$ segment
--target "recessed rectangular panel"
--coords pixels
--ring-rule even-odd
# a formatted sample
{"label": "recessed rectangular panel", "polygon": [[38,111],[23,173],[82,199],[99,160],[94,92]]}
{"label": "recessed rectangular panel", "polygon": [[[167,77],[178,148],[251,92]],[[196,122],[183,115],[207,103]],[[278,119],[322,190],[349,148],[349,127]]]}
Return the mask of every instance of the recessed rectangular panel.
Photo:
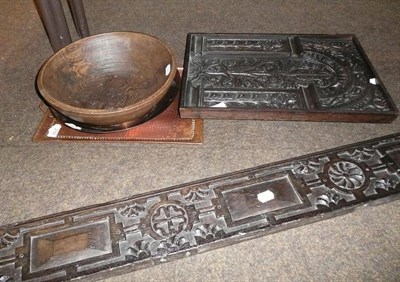
{"label": "recessed rectangular panel", "polygon": [[301,109],[307,107],[301,90],[287,91],[282,90],[272,91],[262,91],[252,90],[248,91],[216,90],[204,90],[202,105],[217,108],[227,108],[231,107],[242,108],[252,108],[259,109],[263,108],[276,109]]}
{"label": "recessed rectangular panel", "polygon": [[230,36],[225,34],[217,35],[211,37],[203,37],[202,48],[202,53],[225,52],[260,52],[264,53],[285,55],[290,55],[292,48],[291,50],[290,42],[286,36],[282,36],[276,35],[269,38],[265,38],[265,36],[255,35],[250,39],[247,35],[234,35]]}
{"label": "recessed rectangular panel", "polygon": [[[239,34],[214,34],[201,33],[188,35],[184,65],[180,109],[180,115],[185,118],[248,119],[364,122],[391,122],[397,117],[398,111],[355,36],[351,35]],[[296,93],[303,89],[313,89],[305,94],[306,103],[302,103]]]}
{"label": "recessed rectangular panel", "polygon": [[87,259],[111,253],[112,251],[109,223],[105,218],[104,220],[77,227],[68,228],[54,232],[39,235],[31,237],[31,248],[30,271],[34,272],[58,267],[69,263]]}
{"label": "recessed rectangular panel", "polygon": [[241,220],[246,218],[255,216],[269,212],[281,210],[302,204],[302,201],[292,184],[287,176],[279,178],[231,190],[228,190],[222,193],[233,221]]}
{"label": "recessed rectangular panel", "polygon": [[353,210],[357,207],[394,200],[400,198],[400,172],[399,168],[400,133],[338,148],[197,181],[123,199],[18,223],[0,226],[0,276],[6,274],[8,279],[16,281],[63,281],[94,276],[98,278],[135,270],[233,244],[246,240],[340,215]]}

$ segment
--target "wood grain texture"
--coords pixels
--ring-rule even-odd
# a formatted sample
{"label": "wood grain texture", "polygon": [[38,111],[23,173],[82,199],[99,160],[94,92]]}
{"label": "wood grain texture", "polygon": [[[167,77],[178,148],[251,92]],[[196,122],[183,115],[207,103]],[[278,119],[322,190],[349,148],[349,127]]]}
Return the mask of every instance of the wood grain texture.
{"label": "wood grain texture", "polygon": [[89,277],[105,277],[140,269],[248,240],[254,238],[351,212],[357,207],[388,202],[400,198],[400,133],[270,164],[143,194],[99,205],[91,206],[0,227],[0,278],[4,281],[59,281]]}
{"label": "wood grain texture", "polygon": [[67,46],[52,56],[40,69],[37,80],[37,85],[42,98],[52,109],[55,114],[59,113],[60,117],[65,117],[82,125],[105,126],[116,127],[121,124],[128,122],[132,125],[140,123],[151,118],[169,105],[173,97],[166,97],[169,89],[175,78],[177,68],[174,56],[168,47],[160,40],[152,36],[140,33],[126,32],[115,32],[96,35],[79,40]]}

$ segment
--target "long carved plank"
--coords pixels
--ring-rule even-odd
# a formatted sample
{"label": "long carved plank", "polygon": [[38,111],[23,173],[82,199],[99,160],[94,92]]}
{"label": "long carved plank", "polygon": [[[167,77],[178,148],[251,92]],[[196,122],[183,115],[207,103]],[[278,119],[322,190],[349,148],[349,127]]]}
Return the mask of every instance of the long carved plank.
{"label": "long carved plank", "polygon": [[188,35],[184,67],[180,113],[182,117],[193,118],[288,120],[369,122],[391,122],[397,117],[398,111],[358,41],[354,35],[256,34],[220,34],[197,33]]}
{"label": "long carved plank", "polygon": [[0,227],[0,281],[18,281],[23,280],[58,281],[78,278],[114,275],[147,267],[232,244],[249,239],[335,216],[340,215],[366,203],[381,203],[400,198],[400,133],[384,137],[309,155],[169,188],[125,199],[79,209]]}

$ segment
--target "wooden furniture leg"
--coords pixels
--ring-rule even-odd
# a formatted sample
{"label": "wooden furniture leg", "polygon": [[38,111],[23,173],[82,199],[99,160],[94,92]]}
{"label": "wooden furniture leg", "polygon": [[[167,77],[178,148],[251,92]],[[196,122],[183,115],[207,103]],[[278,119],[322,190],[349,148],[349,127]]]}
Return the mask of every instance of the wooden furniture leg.
{"label": "wooden furniture leg", "polygon": [[67,23],[65,17],[62,5],[60,0],[34,0],[38,11],[50,41],[50,43],[55,53],[56,52],[65,46],[72,42]]}
{"label": "wooden furniture leg", "polygon": [[80,38],[86,37],[90,35],[89,32],[87,21],[86,17],[82,0],[68,0],[68,4],[72,15],[75,26],[75,27]]}

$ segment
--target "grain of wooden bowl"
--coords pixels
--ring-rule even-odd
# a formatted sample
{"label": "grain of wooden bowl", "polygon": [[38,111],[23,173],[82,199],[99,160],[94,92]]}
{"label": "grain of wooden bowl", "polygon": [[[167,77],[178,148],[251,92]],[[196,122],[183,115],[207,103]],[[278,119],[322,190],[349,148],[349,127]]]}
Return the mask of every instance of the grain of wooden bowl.
{"label": "grain of wooden bowl", "polygon": [[39,71],[37,78],[37,87],[41,97],[50,108],[55,116],[65,122],[88,131],[103,131],[118,130],[131,127],[150,119],[165,109],[173,99],[177,91],[169,91],[177,73],[176,61],[172,52],[161,40],[147,34],[131,32],[113,32],[88,37],[77,41],[61,49],[46,61]]}

